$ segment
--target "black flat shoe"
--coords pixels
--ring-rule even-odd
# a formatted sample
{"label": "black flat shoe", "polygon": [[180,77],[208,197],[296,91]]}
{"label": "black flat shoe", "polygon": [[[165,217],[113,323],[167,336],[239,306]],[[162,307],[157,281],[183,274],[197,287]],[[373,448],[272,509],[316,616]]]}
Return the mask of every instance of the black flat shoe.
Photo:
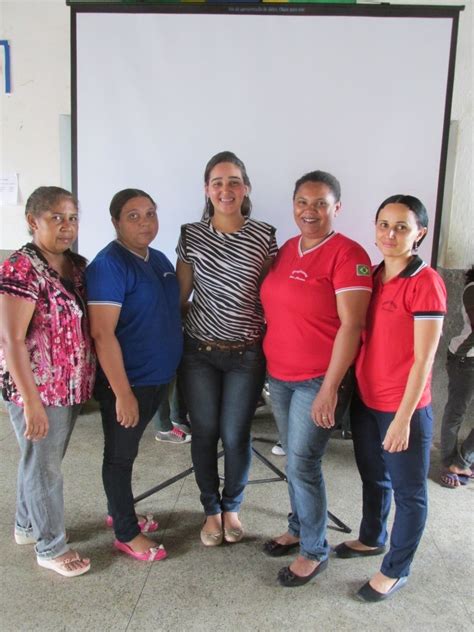
{"label": "black flat shoe", "polygon": [[297,575],[291,571],[289,567],[285,567],[280,570],[277,577],[279,582],[282,586],[289,587],[296,587],[304,585],[310,581],[315,577],[326,569],[328,565],[328,558],[318,564],[312,573],[307,576],[301,576]]}
{"label": "black flat shoe", "polygon": [[376,590],[371,586],[369,582],[363,585],[360,589],[356,594],[359,599],[365,602],[369,602],[373,603],[383,601],[389,598],[396,592],[404,586],[407,582],[408,577],[402,577],[398,578],[391,588],[387,593],[381,593]]}
{"label": "black flat shoe", "polygon": [[335,547],[334,552],[336,553],[337,557],[345,559],[352,558],[374,556],[383,554],[387,548],[384,546],[379,547],[369,550],[356,550],[348,546],[344,542]]}
{"label": "black flat shoe", "polygon": [[285,545],[279,543],[272,539],[264,543],[263,548],[264,553],[272,557],[279,557],[284,556],[290,553],[294,549],[299,547],[299,542],[294,543]]}

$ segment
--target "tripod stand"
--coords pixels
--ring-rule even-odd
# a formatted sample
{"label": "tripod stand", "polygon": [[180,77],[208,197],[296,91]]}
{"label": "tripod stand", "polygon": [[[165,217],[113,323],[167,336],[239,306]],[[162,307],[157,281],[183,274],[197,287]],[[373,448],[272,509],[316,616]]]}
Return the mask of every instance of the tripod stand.
{"label": "tripod stand", "polygon": [[[254,443],[256,441],[268,443],[273,443],[273,441],[263,438],[252,438],[251,449],[254,456],[258,459],[277,476],[269,478],[252,479],[248,481],[248,485],[275,482],[287,482],[287,478],[284,472],[278,468],[255,448]],[[195,467],[190,467],[156,486],[146,491],[134,498],[135,504],[148,497],[164,489],[193,473]],[[345,533],[351,533],[351,529],[335,515],[328,511],[327,514],[329,519],[335,524],[337,529]],[[224,450],[220,450],[217,455],[218,460],[224,455]],[[220,480],[224,480],[221,475]]]}

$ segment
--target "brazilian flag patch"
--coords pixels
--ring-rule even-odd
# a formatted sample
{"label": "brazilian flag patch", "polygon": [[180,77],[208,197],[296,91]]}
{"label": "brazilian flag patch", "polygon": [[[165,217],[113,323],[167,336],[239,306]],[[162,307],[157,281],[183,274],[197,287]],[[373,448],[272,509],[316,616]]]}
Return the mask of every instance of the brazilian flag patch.
{"label": "brazilian flag patch", "polygon": [[356,275],[359,276],[367,276],[367,277],[371,275],[370,267],[368,265],[364,264],[357,264],[356,267]]}

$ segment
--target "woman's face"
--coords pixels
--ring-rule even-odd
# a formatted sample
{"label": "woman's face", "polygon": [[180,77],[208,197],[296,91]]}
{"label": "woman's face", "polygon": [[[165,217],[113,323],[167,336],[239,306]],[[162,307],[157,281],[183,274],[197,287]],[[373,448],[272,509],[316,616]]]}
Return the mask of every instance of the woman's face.
{"label": "woman's face", "polygon": [[31,214],[27,214],[27,222],[33,234],[33,242],[43,251],[53,255],[61,254],[71,247],[77,238],[78,230],[78,211],[73,201],[66,197],[61,199],[47,211],[43,211],[38,217]]}
{"label": "woman's face", "polygon": [[211,171],[209,175],[209,180],[205,187],[205,193],[210,199],[214,208],[214,213],[226,216],[231,216],[235,214],[240,214],[242,205],[244,198],[249,192],[249,188],[245,185],[240,168],[232,163],[224,162],[215,166]]}
{"label": "woman's face", "polygon": [[306,182],[299,187],[295,194],[293,202],[294,218],[297,225],[303,237],[309,241],[316,241],[326,236],[332,229],[333,220],[339,212],[341,206],[341,202],[336,202],[334,194],[326,184],[318,182]]}
{"label": "woman's face", "polygon": [[397,203],[392,203],[387,205],[380,210],[376,223],[376,244],[384,257],[407,257],[411,256],[414,243],[419,241],[428,229],[418,227],[416,215],[408,207],[403,204]]}
{"label": "woman's face", "polygon": [[114,218],[112,220],[116,230],[118,239],[129,249],[143,256],[147,255],[147,249],[149,245],[157,235],[159,226],[156,208],[152,203],[148,197],[141,196],[132,198],[123,206],[118,220]]}

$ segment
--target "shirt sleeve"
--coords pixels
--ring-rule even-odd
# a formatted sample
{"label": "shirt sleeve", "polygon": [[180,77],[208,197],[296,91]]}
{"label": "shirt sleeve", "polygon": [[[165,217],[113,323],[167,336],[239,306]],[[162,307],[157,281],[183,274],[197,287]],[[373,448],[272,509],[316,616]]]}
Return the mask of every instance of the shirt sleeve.
{"label": "shirt sleeve", "polygon": [[118,259],[110,256],[103,256],[92,261],[90,265],[86,268],[86,275],[88,303],[90,305],[102,304],[122,307],[125,298],[127,274],[125,264]]}
{"label": "shirt sleeve", "polygon": [[187,224],[181,226],[180,237],[176,249],[177,258],[187,264],[191,264],[192,262],[187,255],[186,238]]}
{"label": "shirt sleeve", "polygon": [[443,319],[446,309],[446,289],[444,283],[439,274],[430,268],[426,268],[419,276],[415,284],[410,307],[411,312],[415,320],[430,320]]}
{"label": "shirt sleeve", "polygon": [[4,262],[0,267],[0,293],[32,302],[37,302],[40,291],[40,280],[29,258],[19,253],[14,253],[11,257]]}
{"label": "shirt sleeve", "polygon": [[348,291],[361,290],[372,291],[372,282],[371,263],[368,255],[362,247],[355,243],[345,251],[337,262],[335,267],[332,282],[336,294]]}
{"label": "shirt sleeve", "polygon": [[278,247],[275,234],[276,233],[276,229],[272,227],[270,239],[269,249],[268,254],[268,258],[273,258],[277,255],[278,251]]}

